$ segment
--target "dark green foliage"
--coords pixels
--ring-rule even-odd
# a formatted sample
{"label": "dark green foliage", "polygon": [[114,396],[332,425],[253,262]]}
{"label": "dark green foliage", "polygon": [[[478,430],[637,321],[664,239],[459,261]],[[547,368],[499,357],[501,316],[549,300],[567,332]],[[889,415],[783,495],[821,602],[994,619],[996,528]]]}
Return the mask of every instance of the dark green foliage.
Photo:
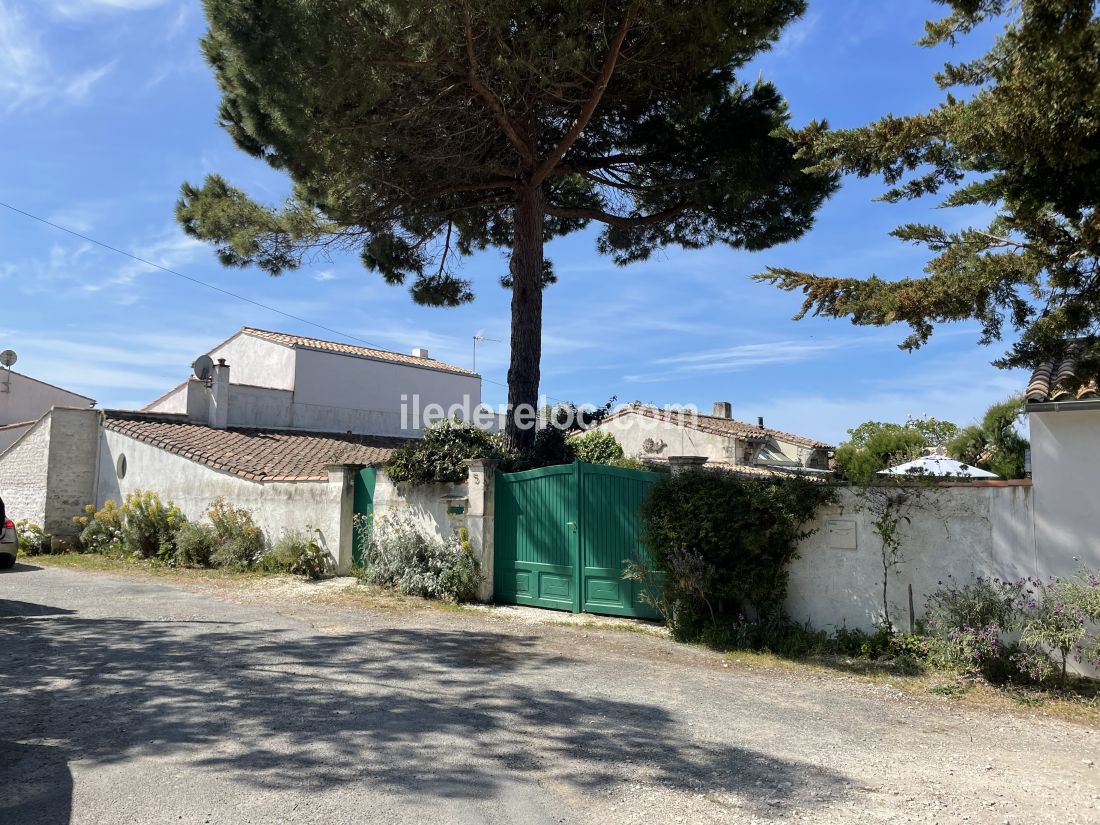
{"label": "dark green foliage", "polygon": [[254,523],[251,511],[245,508],[237,507],[223,497],[218,497],[211,502],[207,515],[213,527],[216,540],[216,547],[210,560],[214,566],[239,570],[250,569],[263,554],[266,547],[266,541],[262,530]]}
{"label": "dark green foliage", "polygon": [[266,572],[277,573],[287,573],[304,576],[311,579],[319,579],[332,573],[334,566],[331,556],[319,545],[316,531],[295,529],[284,531],[271,548],[259,558],[256,564],[257,568]]}
{"label": "dark green foliage", "polygon": [[199,522],[187,522],[181,527],[176,536],[176,561],[179,566],[196,567],[212,567],[212,558],[217,545],[217,537],[212,526]]}
{"label": "dark green foliage", "polygon": [[583,462],[594,464],[611,464],[624,457],[623,450],[612,434],[598,431],[590,431],[580,436],[574,437],[570,442],[575,452],[577,459]]}
{"label": "dark green foliage", "polygon": [[506,472],[515,472],[572,463],[577,457],[573,446],[565,431],[554,426],[541,428],[535,435],[533,443],[530,447],[509,456],[501,468]]}
{"label": "dark green foliage", "polygon": [[699,638],[707,626],[730,628],[752,610],[765,617],[781,610],[787,587],[788,565],[796,555],[796,544],[810,533],[804,528],[820,506],[835,499],[833,488],[798,477],[747,479],[723,473],[702,471],[664,478],[651,487],[641,511],[644,537],[656,570],[667,575],[666,596],[672,603],[670,622],[675,636],[685,639]]}
{"label": "dark green foliage", "polygon": [[408,442],[393,453],[384,468],[391,480],[416,485],[440,482],[460,483],[466,480],[468,473],[465,461],[472,458],[504,458],[506,454],[502,439],[471,424],[456,420],[444,419],[426,428],[421,439]]}
{"label": "dark green foliage", "polygon": [[865,485],[874,481],[878,472],[888,467],[920,457],[924,453],[925,436],[916,430],[894,425],[888,425],[861,438],[862,446],[858,447],[852,442],[842,443],[836,451],[837,472],[840,477],[853,483]]}
{"label": "dark green foliage", "polygon": [[989,471],[1007,479],[1023,478],[1026,453],[1030,443],[1016,430],[1016,425],[1023,411],[1025,401],[1019,396],[1014,396],[1006,400],[991,405],[983,417],[981,424],[965,427],[947,446],[947,452],[953,458]]}
{"label": "dark green foliage", "polygon": [[830,132],[816,125],[800,134],[805,156],[818,160],[818,170],[841,171],[864,177],[881,175],[890,189],[883,198],[891,202],[945,192],[944,207],[996,207],[991,224],[954,231],[927,225],[903,225],[892,233],[901,240],[924,245],[932,254],[923,276],[899,279],[834,277],[774,268],[757,277],[806,294],[801,312],[846,318],[863,325],[909,324],[913,332],[901,346],[915,349],[928,339],[935,323],[975,319],[982,325],[982,343],[1002,339],[1006,325],[1021,332],[998,366],[1032,366],[1062,357],[1069,339],[1082,338],[1076,381],[1088,381],[1100,368],[1100,167],[1096,128],[1100,118],[1100,18],[1095,0],[939,0],[951,10],[946,18],[928,24],[924,46],[952,43],[985,21],[1005,24],[990,52],[964,64],[948,64],[936,78],[942,88],[965,87],[965,100],[947,94],[943,103],[928,113],[904,117],[889,115],[865,127]]}
{"label": "dark green foliage", "polygon": [[[364,0],[204,0],[209,28],[201,44],[222,93],[218,120],[241,149],[290,175],[294,191],[280,208],[259,205],[216,175],[183,187],[176,214],[185,231],[214,244],[223,263],[233,266],[257,265],[276,275],[318,250],[351,248],[390,284],[407,284],[416,303],[451,307],[473,299],[473,284],[458,275],[457,261],[489,246],[512,251],[508,270],[491,278],[514,291],[509,403],[536,405],[538,392],[542,290],[554,277],[542,250],[545,241],[599,222],[598,249],[622,264],[646,258],[669,243],[697,249],[717,242],[753,251],[796,238],[806,231],[817,208],[836,185],[832,172],[808,173],[788,136],[788,107],[768,82],[742,83],[736,74],[804,10],[805,0],[650,0],[453,3]],[[528,445],[535,434],[508,421],[513,445]]]}
{"label": "dark green foliage", "polygon": [[869,421],[847,431],[849,435],[847,443],[857,448],[864,448],[870,439],[881,432],[905,430],[919,432],[923,438],[925,446],[938,448],[943,446],[958,434],[959,428],[952,422],[931,417],[909,418],[902,424],[885,422]]}

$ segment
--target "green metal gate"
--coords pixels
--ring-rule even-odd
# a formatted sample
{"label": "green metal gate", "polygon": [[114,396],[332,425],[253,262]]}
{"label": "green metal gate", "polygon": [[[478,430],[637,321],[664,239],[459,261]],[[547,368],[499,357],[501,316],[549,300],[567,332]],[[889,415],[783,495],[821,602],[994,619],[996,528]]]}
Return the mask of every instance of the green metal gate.
{"label": "green metal gate", "polygon": [[655,618],[656,610],[641,601],[639,583],[622,579],[625,560],[646,550],[641,544],[639,510],[647,489],[660,475],[655,473],[578,462],[512,474],[496,473],[494,590],[497,601],[580,612]]}
{"label": "green metal gate", "polygon": [[373,520],[373,501],[376,479],[376,469],[372,467],[367,467],[358,471],[354,479],[354,503],[353,546],[352,550],[353,564],[360,567],[363,563],[362,552],[364,540],[369,534]]}

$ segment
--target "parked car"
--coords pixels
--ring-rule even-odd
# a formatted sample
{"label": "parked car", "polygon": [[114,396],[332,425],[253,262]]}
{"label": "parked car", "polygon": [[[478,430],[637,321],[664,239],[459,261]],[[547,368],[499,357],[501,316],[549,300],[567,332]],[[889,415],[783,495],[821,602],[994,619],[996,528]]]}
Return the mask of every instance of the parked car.
{"label": "parked car", "polygon": [[19,546],[18,535],[18,531],[13,521],[9,519],[5,521],[2,533],[0,536],[0,569],[6,569],[10,568],[15,564]]}

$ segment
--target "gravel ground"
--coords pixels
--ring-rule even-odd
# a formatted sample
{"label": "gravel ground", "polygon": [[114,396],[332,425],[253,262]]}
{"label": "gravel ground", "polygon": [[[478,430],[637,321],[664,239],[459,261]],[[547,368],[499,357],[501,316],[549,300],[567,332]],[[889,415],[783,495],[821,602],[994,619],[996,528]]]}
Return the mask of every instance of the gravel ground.
{"label": "gravel ground", "polygon": [[0,764],[6,781],[0,799],[0,824],[268,823],[647,823],[1100,823],[1100,733],[1056,720],[991,714],[831,674],[725,667],[720,657],[648,634],[609,632],[505,619],[495,612],[353,610],[294,599],[295,585],[283,584],[232,593],[216,587],[21,565],[0,575]]}

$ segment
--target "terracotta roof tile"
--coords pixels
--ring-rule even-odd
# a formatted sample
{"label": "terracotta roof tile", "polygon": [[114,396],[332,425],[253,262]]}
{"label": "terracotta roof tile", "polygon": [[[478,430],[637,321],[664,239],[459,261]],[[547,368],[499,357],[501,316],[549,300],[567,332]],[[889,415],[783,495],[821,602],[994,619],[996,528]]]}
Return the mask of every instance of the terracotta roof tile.
{"label": "terracotta roof tile", "polygon": [[248,479],[260,481],[292,481],[323,480],[327,478],[326,466],[333,464],[378,465],[385,461],[394,450],[407,440],[401,438],[301,431],[242,428],[218,429],[188,422],[183,415],[107,410],[104,414],[106,428],[204,465]]}
{"label": "terracotta roof tile", "polygon": [[736,420],[697,413],[673,411],[646,405],[623,407],[602,420],[609,421],[631,413],[636,413],[668,423],[687,427],[712,434],[732,436],[749,441],[763,441],[775,439],[815,449],[831,449],[832,445],[813,439]]}
{"label": "terracotta roof tile", "polygon": [[463,375],[475,376],[477,373],[430,358],[421,358],[411,355],[366,347],[259,329],[244,326],[242,332],[280,345],[303,348],[369,358],[415,366]]}
{"label": "terracotta roof tile", "polygon": [[1072,344],[1059,362],[1049,362],[1039,365],[1033,372],[1025,392],[1028,403],[1095,400],[1100,399],[1100,390],[1096,376],[1077,376],[1080,347]]}

